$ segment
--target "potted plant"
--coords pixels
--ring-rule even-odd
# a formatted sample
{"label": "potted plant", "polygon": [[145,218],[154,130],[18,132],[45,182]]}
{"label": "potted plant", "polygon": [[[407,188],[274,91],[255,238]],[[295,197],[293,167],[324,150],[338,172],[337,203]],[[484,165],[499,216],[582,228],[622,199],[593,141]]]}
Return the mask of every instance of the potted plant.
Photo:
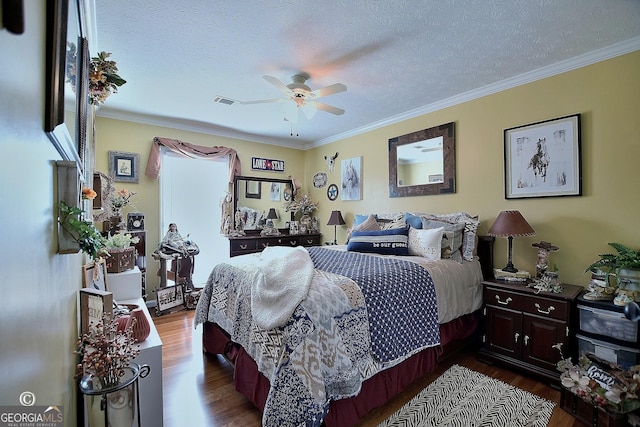
{"label": "potted plant", "polygon": [[84,211],[77,207],[67,205],[64,201],[59,201],[58,206],[59,214],[58,221],[64,231],[68,233],[74,241],[78,243],[80,250],[88,254],[94,261],[106,255],[105,239],[96,228],[93,222],[81,219]]}
{"label": "potted plant", "polygon": [[609,253],[599,255],[600,259],[589,265],[584,272],[597,272],[598,270],[616,278],[616,283],[619,290],[618,297],[613,301],[618,305],[625,305],[639,295],[640,287],[640,250],[634,250],[620,243],[607,243],[617,251],[617,254]]}
{"label": "potted plant", "polygon": [[139,242],[139,238],[127,233],[115,233],[106,238],[104,244],[109,256],[107,257],[106,262],[107,272],[112,273],[118,273],[134,268],[135,252],[135,246],[131,245]]}

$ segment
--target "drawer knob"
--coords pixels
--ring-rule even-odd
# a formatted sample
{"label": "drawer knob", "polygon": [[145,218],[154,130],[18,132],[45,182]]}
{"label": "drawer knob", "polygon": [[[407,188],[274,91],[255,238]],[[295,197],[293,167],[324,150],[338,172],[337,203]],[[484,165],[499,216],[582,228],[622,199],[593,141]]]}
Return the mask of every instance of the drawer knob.
{"label": "drawer knob", "polygon": [[244,244],[240,244],[240,248],[244,250],[245,249],[247,249],[248,245]]}
{"label": "drawer knob", "polygon": [[512,298],[510,297],[506,297],[508,298],[504,301],[502,301],[499,295],[496,295],[495,297],[498,303],[502,305],[508,305],[512,300]]}
{"label": "drawer knob", "polygon": [[555,308],[554,306],[549,306],[549,307],[546,311],[541,309],[539,303],[535,303],[535,306],[538,312],[544,314],[549,314],[556,309]]}

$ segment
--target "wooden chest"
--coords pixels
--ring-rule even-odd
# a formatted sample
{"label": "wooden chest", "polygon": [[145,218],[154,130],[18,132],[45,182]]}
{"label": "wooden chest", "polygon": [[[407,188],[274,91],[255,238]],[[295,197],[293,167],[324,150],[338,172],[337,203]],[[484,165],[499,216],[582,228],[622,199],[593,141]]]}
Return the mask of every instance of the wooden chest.
{"label": "wooden chest", "polygon": [[624,427],[628,426],[627,420],[627,416],[623,414],[611,414],[589,403],[562,387],[561,392],[561,400],[560,405],[562,409],[571,414],[578,420],[588,426],[599,427]]}
{"label": "wooden chest", "polygon": [[114,250],[109,250],[110,256],[106,258],[106,265],[108,273],[118,273],[129,270],[133,268],[135,264],[135,247],[133,246],[128,247],[130,248]]}

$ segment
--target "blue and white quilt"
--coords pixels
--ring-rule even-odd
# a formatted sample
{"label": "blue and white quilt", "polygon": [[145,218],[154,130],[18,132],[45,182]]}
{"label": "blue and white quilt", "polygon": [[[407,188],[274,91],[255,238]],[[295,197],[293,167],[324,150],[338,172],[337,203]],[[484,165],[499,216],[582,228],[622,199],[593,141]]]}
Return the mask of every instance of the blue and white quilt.
{"label": "blue and white quilt", "polygon": [[315,269],[307,297],[297,306],[287,323],[267,331],[258,327],[251,314],[251,292],[255,276],[233,264],[221,263],[214,268],[200,298],[195,317],[195,325],[208,321],[215,322],[229,333],[232,340],[242,345],[257,364],[260,371],[269,379],[271,386],[263,414],[263,426],[321,426],[331,400],[354,396],[359,392],[362,382],[376,373],[398,363],[424,348],[439,345],[438,316],[433,283],[426,269],[410,262],[380,258],[364,254],[335,251],[318,247],[309,249]]}

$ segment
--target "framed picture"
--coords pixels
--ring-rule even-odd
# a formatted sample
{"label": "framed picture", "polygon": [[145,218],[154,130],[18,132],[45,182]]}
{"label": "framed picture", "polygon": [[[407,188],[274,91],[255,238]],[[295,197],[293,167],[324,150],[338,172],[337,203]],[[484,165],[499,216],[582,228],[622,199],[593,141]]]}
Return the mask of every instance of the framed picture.
{"label": "framed picture", "polygon": [[505,199],[570,196],[582,196],[580,113],[559,118],[517,127],[504,130],[505,190]]}
{"label": "framed picture", "polygon": [[82,31],[87,27],[83,0],[49,0],[47,4],[46,37],[46,77],[44,130],[63,160],[76,162],[80,175],[84,176],[84,163],[87,147],[86,142],[89,101],[88,92],[89,81],[88,77],[90,58],[86,36]]}
{"label": "framed picture", "polygon": [[282,187],[283,183],[273,182],[270,186],[270,200],[273,201],[280,201],[281,199]]}
{"label": "framed picture", "polygon": [[176,285],[163,288],[158,288],[155,290],[156,294],[156,315],[159,316],[179,306],[184,306],[185,302],[183,285],[177,283]]}
{"label": "framed picture", "polygon": [[249,180],[245,182],[245,198],[260,199],[261,197],[261,186],[262,182],[258,181],[251,181]]}
{"label": "framed picture", "polygon": [[104,318],[111,319],[113,311],[113,293],[89,288],[79,290],[80,304],[80,323],[81,334],[87,333],[95,329],[96,325],[101,324]]}
{"label": "framed picture", "polygon": [[431,183],[436,183],[443,182],[444,180],[444,175],[442,174],[431,174],[433,175],[428,175],[428,182]]}
{"label": "framed picture", "polygon": [[115,151],[109,151],[109,173],[115,182],[120,182],[139,183],[139,153],[130,153]]}
{"label": "framed picture", "polygon": [[86,288],[102,291],[108,291],[106,261],[103,259],[98,260],[83,266],[83,286]]}
{"label": "framed picture", "polygon": [[361,156],[342,160],[341,167],[341,185],[342,189],[341,193],[341,200],[361,200],[362,179],[361,164]]}
{"label": "framed picture", "polygon": [[289,234],[294,235],[296,235],[300,233],[299,228],[299,221],[290,221],[289,224]]}

